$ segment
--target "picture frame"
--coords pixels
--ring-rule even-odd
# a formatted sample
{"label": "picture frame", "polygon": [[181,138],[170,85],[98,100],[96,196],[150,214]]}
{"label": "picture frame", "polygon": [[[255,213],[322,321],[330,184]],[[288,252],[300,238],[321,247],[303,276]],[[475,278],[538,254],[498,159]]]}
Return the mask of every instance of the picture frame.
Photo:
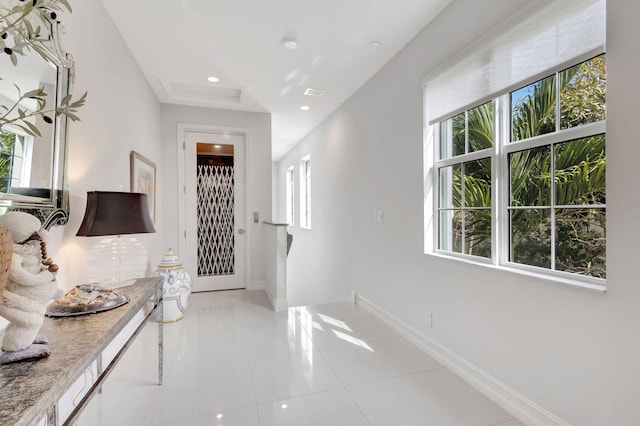
{"label": "picture frame", "polygon": [[149,211],[153,222],[156,223],[156,164],[135,151],[131,151],[130,156],[130,191],[147,194],[149,205]]}

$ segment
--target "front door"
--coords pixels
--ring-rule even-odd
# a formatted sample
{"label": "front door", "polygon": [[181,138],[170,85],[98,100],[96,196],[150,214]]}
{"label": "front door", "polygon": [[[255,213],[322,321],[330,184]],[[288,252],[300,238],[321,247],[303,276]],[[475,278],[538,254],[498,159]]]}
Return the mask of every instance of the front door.
{"label": "front door", "polygon": [[245,137],[241,134],[234,134],[227,132],[185,132],[185,243],[186,253],[184,257],[186,266],[192,277],[194,291],[206,291],[245,288],[245,253],[244,208],[245,176],[244,155]]}

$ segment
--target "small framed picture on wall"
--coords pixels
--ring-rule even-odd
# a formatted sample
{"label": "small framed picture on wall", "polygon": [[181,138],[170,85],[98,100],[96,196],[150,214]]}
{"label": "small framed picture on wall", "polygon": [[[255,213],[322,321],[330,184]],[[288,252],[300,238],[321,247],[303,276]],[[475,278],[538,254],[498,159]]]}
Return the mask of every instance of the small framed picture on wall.
{"label": "small framed picture on wall", "polygon": [[130,156],[130,191],[147,194],[148,198],[150,215],[154,223],[156,222],[156,165],[145,157],[134,151],[131,151]]}

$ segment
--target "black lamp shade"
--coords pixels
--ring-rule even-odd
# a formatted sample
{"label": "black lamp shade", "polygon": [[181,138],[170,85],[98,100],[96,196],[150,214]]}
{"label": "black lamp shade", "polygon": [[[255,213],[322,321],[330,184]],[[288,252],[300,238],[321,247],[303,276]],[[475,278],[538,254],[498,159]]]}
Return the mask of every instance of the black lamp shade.
{"label": "black lamp shade", "polygon": [[156,232],[149,213],[149,208],[147,195],[142,193],[97,191],[87,192],[87,203],[83,221],[76,235],[81,236],[99,236],[146,233],[152,233]]}

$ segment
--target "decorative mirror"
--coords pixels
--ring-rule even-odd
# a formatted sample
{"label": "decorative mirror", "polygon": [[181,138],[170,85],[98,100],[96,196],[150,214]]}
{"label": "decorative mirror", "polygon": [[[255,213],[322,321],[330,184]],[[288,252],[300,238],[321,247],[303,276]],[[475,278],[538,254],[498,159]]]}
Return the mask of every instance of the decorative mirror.
{"label": "decorative mirror", "polygon": [[[70,114],[59,113],[59,109],[69,104],[73,66],[73,60],[61,47],[59,35],[61,24],[54,19],[43,19],[35,39],[31,37],[31,49],[22,49],[25,54],[12,58],[5,47],[4,53],[10,56],[0,60],[0,117],[32,115],[7,124],[7,119],[0,130],[0,213],[12,210],[26,211],[38,217],[46,228],[67,223],[69,212],[67,184],[67,122]],[[24,96],[31,91],[39,91],[39,96]],[[15,42],[16,51],[21,47]],[[78,119],[72,114],[71,119]]]}

